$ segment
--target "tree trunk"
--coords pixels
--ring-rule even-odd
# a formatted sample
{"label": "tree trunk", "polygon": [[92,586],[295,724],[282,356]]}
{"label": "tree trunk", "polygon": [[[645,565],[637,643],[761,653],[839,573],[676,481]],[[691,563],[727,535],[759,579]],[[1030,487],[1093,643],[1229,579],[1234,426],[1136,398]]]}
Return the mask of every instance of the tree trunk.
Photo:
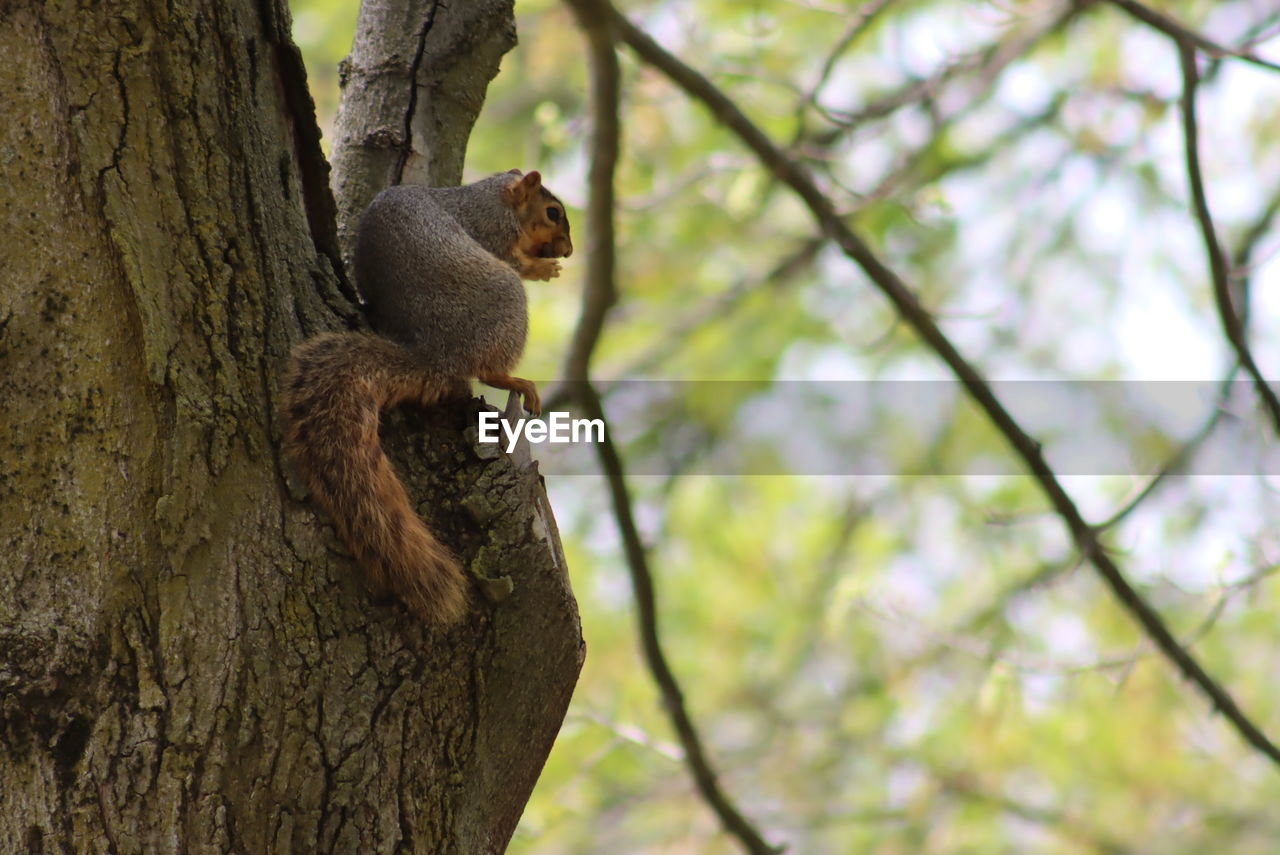
{"label": "tree trunk", "polygon": [[333,533],[306,503],[278,452],[276,389],[288,349],[308,332],[354,316],[338,260],[333,206],[304,77],[282,0],[78,4],[15,0],[0,5],[1,74],[9,121],[0,124],[0,699],[0,852],[417,852],[482,853],[503,851],[563,716],[582,657],[578,623],[557,536],[536,471],[479,455],[463,429],[475,423],[476,403],[392,417],[383,440],[431,525],[505,599],[479,602],[469,623],[445,635],[427,630],[395,603],[374,602]]}

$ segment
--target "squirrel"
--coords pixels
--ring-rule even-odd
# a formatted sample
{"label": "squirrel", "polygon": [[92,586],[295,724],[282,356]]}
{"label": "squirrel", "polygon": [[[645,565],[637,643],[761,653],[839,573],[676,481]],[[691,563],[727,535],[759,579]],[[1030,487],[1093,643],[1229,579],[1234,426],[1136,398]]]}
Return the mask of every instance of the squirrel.
{"label": "squirrel", "polygon": [[394,593],[416,616],[441,627],[458,623],[468,609],[468,582],[459,562],[418,517],[381,447],[378,432],[381,411],[406,402],[427,406],[448,398],[470,396],[470,379],[522,395],[525,408],[536,414],[542,409],[534,383],[511,375],[527,341],[528,312],[522,279],[546,280],[560,275],[559,258],[572,255],[569,223],[563,203],[542,185],[538,171],[511,170],[462,187],[393,186],[381,192],[365,211],[357,232],[354,272],[374,334],[359,332],[321,334],[294,347],[285,379],[282,410],[284,448],[377,591]]}

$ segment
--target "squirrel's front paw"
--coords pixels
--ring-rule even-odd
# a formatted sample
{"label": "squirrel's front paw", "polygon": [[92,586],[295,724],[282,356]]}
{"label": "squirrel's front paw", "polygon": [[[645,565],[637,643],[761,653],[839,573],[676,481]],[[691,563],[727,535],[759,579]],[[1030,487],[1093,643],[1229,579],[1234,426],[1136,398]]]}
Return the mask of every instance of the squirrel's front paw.
{"label": "squirrel's front paw", "polygon": [[524,278],[532,280],[547,280],[558,277],[561,271],[560,263],[557,259],[531,258],[524,262],[522,273]]}

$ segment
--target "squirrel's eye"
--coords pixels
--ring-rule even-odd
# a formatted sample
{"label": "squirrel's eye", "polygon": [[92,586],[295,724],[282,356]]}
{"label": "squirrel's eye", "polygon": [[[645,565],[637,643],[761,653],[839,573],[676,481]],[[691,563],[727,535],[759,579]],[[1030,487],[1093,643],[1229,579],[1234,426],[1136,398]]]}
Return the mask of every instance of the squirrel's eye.
{"label": "squirrel's eye", "polygon": [[560,220],[561,214],[558,208],[554,207],[548,207],[546,210],[546,217],[553,223],[558,223]]}

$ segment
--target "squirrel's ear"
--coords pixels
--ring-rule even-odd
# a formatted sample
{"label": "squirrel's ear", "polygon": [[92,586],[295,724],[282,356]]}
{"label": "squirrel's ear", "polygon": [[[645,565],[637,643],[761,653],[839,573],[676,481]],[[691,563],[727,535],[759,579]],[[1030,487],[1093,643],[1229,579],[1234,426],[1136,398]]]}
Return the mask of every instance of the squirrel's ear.
{"label": "squirrel's ear", "polygon": [[[521,204],[535,196],[541,186],[541,175],[536,169],[514,180],[508,185],[507,190],[511,197],[517,204]],[[512,173],[519,174],[514,169]]]}
{"label": "squirrel's ear", "polygon": [[541,186],[541,177],[540,172],[536,170],[532,170],[524,175],[521,181],[521,192],[528,198],[533,198],[538,192]]}
{"label": "squirrel's ear", "polygon": [[517,168],[514,168],[507,171],[507,174],[511,174],[513,175],[520,176],[523,174],[521,170]]}

